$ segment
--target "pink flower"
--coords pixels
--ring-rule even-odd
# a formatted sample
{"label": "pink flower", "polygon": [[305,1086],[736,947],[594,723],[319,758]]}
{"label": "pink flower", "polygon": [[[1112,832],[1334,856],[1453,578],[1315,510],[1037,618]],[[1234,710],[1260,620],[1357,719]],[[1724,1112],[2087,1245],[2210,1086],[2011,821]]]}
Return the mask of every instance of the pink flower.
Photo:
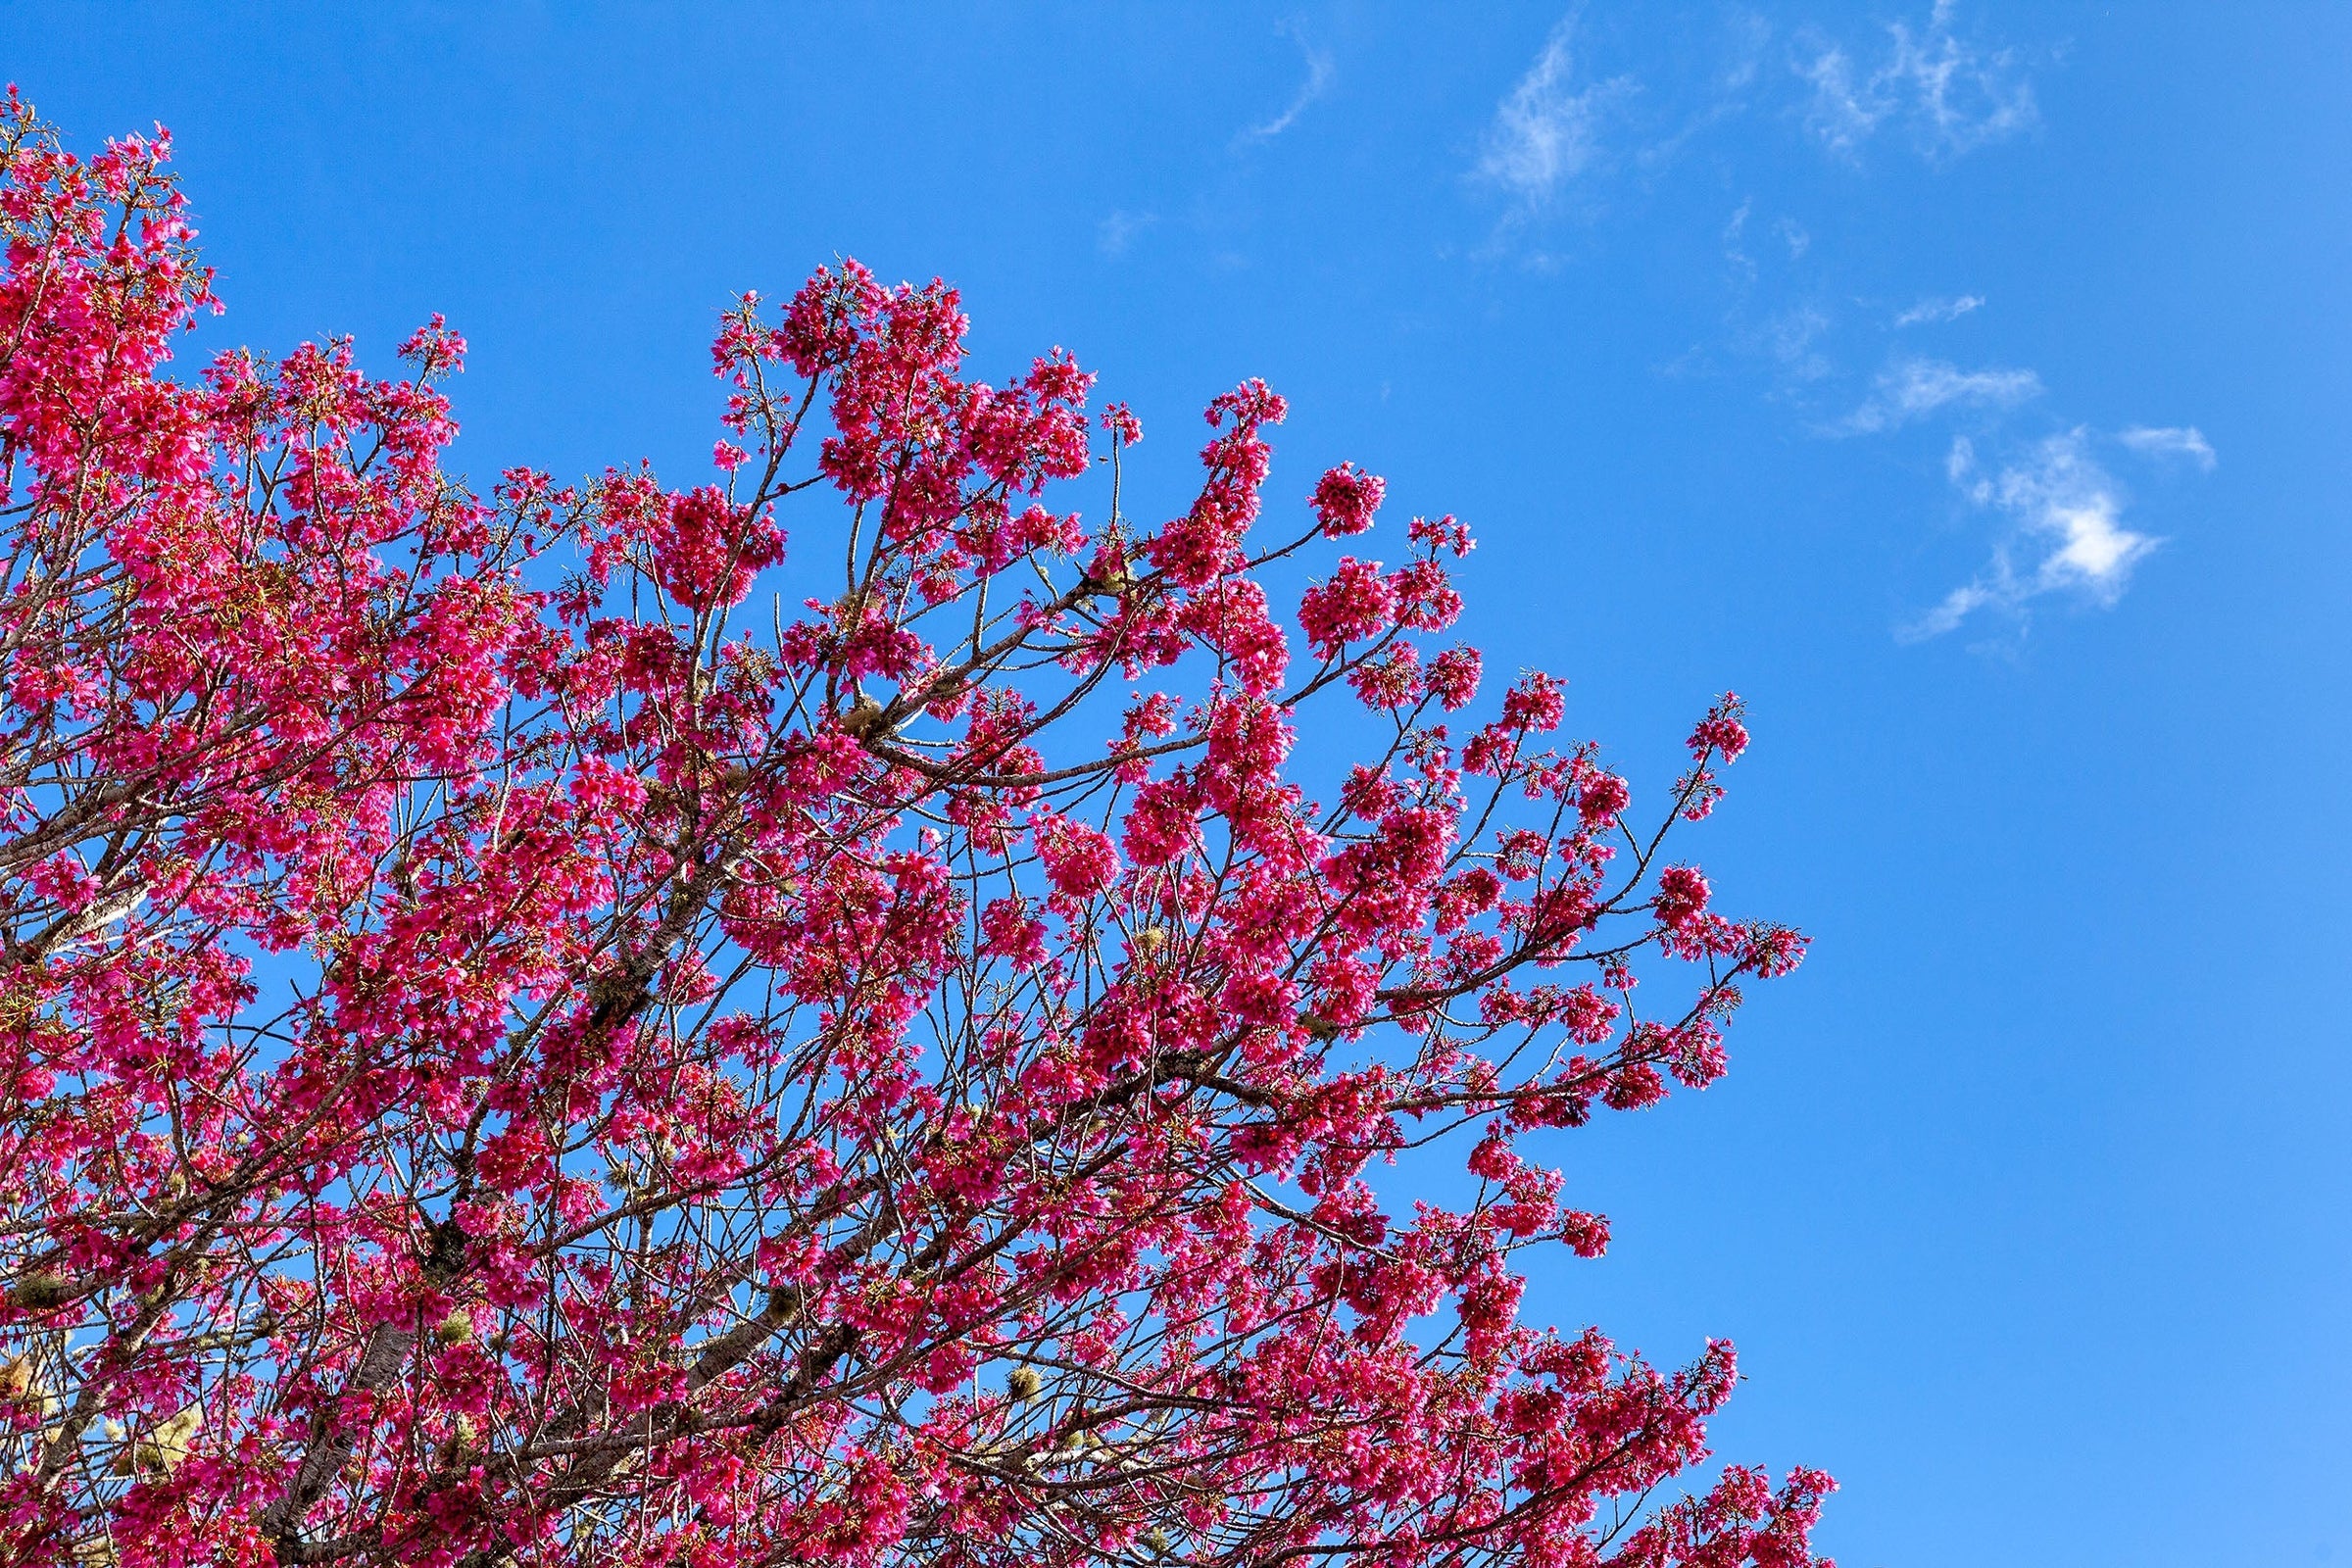
{"label": "pink flower", "polygon": [[1706,908],[1711,893],[1708,882],[1695,867],[1668,866],[1660,872],[1654,905],[1658,917],[1663,924],[1678,930],[1689,925]]}
{"label": "pink flower", "polygon": [[1428,665],[1427,685],[1447,710],[1457,710],[1468,706],[1475,698],[1481,674],[1481,657],[1475,648],[1459,647],[1442,654]]}
{"label": "pink flower", "polygon": [[1103,891],[1117,872],[1118,855],[1108,836],[1094,828],[1056,816],[1047,816],[1034,830],[1040,858],[1055,893],[1066,900],[1086,900]]}
{"label": "pink flower", "polygon": [[1375,637],[1391,625],[1396,611],[1396,597],[1382,575],[1379,564],[1345,557],[1328,582],[1309,588],[1300,600],[1299,620],[1318,659],[1336,659],[1344,643]]}
{"label": "pink flower", "polygon": [[1589,829],[1613,820],[1628,808],[1630,802],[1630,787],[1622,777],[1612,773],[1594,770],[1584,774],[1579,787],[1578,806],[1581,819]]}
{"label": "pink flower", "polygon": [[1325,538],[1338,538],[1366,532],[1373,526],[1374,516],[1385,493],[1385,479],[1358,469],[1352,463],[1343,463],[1322,474],[1309,500]]}

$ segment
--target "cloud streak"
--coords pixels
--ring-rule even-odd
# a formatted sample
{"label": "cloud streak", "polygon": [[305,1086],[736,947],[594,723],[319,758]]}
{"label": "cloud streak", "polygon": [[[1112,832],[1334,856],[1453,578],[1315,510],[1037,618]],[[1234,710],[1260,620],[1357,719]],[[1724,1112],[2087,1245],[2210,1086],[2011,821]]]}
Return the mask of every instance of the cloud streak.
{"label": "cloud streak", "polygon": [[1482,143],[1477,172],[1481,177],[1513,193],[1526,208],[1541,207],[1592,164],[1599,148],[1599,128],[1611,105],[1636,89],[1631,77],[1619,76],[1576,90],[1572,84],[1574,13],[1553,27],[1543,48],[1511,92],[1500,101]]}
{"label": "cloud streak", "polygon": [[2125,446],[2145,456],[2186,458],[2204,471],[2211,471],[2217,464],[2217,454],[2202,434],[2195,426],[2176,427],[2133,426],[2120,432],[2118,438]]}
{"label": "cloud streak", "polygon": [[2009,408],[2040,395],[2043,389],[2039,377],[2030,368],[1995,368],[1965,371],[1946,362],[1910,358],[1896,363],[1879,375],[1873,395],[1835,428],[1842,434],[1873,433],[1891,430],[1949,406]]}
{"label": "cloud streak", "polygon": [[1261,124],[1245,128],[1236,138],[1237,146],[1275,138],[1291,127],[1308,107],[1326,94],[1336,78],[1336,65],[1330,52],[1313,47],[1296,26],[1287,23],[1278,24],[1277,30],[1289,34],[1300,49],[1307,72],[1306,77],[1285,109],[1273,119]]}
{"label": "cloud streak", "polygon": [[1932,157],[1955,157],[2030,129],[2038,120],[2036,102],[2012,50],[1980,48],[1953,30],[1955,0],[1936,0],[1925,27],[1916,32],[1901,22],[1887,27],[1887,48],[1875,64],[1865,66],[1838,43],[1817,43],[1793,67],[1812,91],[1804,118],[1808,129],[1832,152],[1852,158],[1884,125],[1908,125],[1920,149]]}
{"label": "cloud streak", "polygon": [[1156,215],[1149,213],[1138,214],[1118,209],[1100,220],[1097,231],[1097,248],[1103,256],[1115,258],[1125,254],[1137,235],[1156,222]]}
{"label": "cloud streak", "polygon": [[[2000,513],[2009,519],[2009,532],[1996,542],[1990,563],[1977,577],[1950,592],[1936,607],[1897,630],[1902,641],[1919,641],[1946,634],[1982,611],[2021,615],[2028,601],[2051,593],[2069,593],[2103,607],[2120,600],[2134,566],[2159,546],[2159,540],[2124,524],[2127,491],[2093,455],[2090,432],[2080,427],[2043,439],[1994,474],[1983,471],[1968,437],[1956,437],[1947,459],[1947,474],[1971,504]],[[2136,426],[2116,438],[2136,451],[2145,447],[2131,438],[2145,431]]]}
{"label": "cloud streak", "polygon": [[1952,298],[1927,298],[1895,317],[1891,325],[1897,328],[1950,321],[1983,307],[1985,302],[1982,296],[1965,295]]}

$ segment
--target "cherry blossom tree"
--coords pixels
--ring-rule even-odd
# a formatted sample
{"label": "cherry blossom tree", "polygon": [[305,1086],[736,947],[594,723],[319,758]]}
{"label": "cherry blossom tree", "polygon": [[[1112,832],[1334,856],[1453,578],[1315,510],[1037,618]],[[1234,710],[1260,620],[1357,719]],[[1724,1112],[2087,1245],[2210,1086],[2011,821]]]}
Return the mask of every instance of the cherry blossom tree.
{"label": "cherry blossom tree", "polygon": [[[937,1564],[1802,1565],[1828,1478],[1711,1465],[1704,1426],[1737,1381],[1727,1343],[1678,1370],[1518,1316],[1529,1259],[1600,1253],[1608,1223],[1572,1207],[1534,1146],[1717,1077],[1740,985],[1793,968],[1804,944],[1788,927],[1718,914],[1707,878],[1665,854],[1668,828],[1706,816],[1747,736],[1728,696],[1690,733],[1690,766],[1645,816],[1592,746],[1560,746],[1561,684],[1530,673],[1486,707],[1447,570],[1471,540],[1454,518],[1380,521],[1383,481],[1347,464],[1259,515],[1282,399],[1254,380],[1211,400],[1198,475],[1140,466],[1140,421],[1058,350],[1000,385],[969,376],[957,293],[828,267],[780,305],[738,300],[711,349],[726,394],[713,481],[671,490],[641,466],[568,485],[520,466],[474,490],[443,467],[464,343],[437,318],[404,344],[405,379],[368,379],[345,339],[169,374],[172,343],[216,303],[159,132],[77,159],[11,90],[0,119],[0,1561],[23,1564]],[[1184,489],[1171,516],[1123,510],[1145,483]]]}

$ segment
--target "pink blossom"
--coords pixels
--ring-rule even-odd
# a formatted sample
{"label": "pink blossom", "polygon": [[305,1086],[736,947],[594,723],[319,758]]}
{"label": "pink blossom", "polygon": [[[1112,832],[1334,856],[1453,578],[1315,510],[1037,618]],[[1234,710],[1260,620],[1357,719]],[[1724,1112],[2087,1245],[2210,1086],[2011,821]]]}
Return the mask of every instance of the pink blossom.
{"label": "pink blossom", "polygon": [[1353,463],[1344,463],[1326,471],[1317,482],[1309,501],[1326,538],[1338,538],[1369,531],[1386,489],[1385,479],[1358,469]]}

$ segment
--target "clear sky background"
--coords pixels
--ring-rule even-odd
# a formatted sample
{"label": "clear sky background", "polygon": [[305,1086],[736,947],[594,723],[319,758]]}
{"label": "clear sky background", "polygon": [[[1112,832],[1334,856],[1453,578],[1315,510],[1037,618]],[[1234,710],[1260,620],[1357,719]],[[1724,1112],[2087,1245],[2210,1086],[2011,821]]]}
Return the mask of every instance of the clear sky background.
{"label": "clear sky background", "polygon": [[2352,5],[1799,1],[1787,5],[1382,5],[744,8],[453,7],[12,6],[0,11],[0,69],[78,141],[169,123],[230,314],[204,336],[271,350],[346,330],[380,374],[400,334],[437,310],[472,339],[460,459],[480,477],[522,461],[566,474],[650,456],[674,483],[700,482],[716,430],[706,344],[733,291],[782,293],[834,254],[964,286],[984,372],[1065,343],[1147,421],[1137,483],[1174,503],[1212,393],[1259,373],[1292,398],[1272,493],[1289,499],[1341,457],[1389,476],[1392,511],[1456,511],[1479,529],[1468,621],[1495,672],[1541,664],[1570,677],[1570,720],[1655,791],[1710,694],[1742,691],[1759,740],[1696,846],[1732,910],[1792,919],[1817,938],[1807,968],[1752,999],[1724,1083],[1561,1141],[1578,1200],[1614,1218],[1612,1255],[1544,1275],[1530,1308],[1680,1361],[1712,1333],[1738,1341],[1749,1381],[1716,1430],[1726,1457],[1826,1466],[1843,1481],[1821,1540],[1847,1566],[2352,1564],[2352,1058],[2347,1055],[2352,412]]}

